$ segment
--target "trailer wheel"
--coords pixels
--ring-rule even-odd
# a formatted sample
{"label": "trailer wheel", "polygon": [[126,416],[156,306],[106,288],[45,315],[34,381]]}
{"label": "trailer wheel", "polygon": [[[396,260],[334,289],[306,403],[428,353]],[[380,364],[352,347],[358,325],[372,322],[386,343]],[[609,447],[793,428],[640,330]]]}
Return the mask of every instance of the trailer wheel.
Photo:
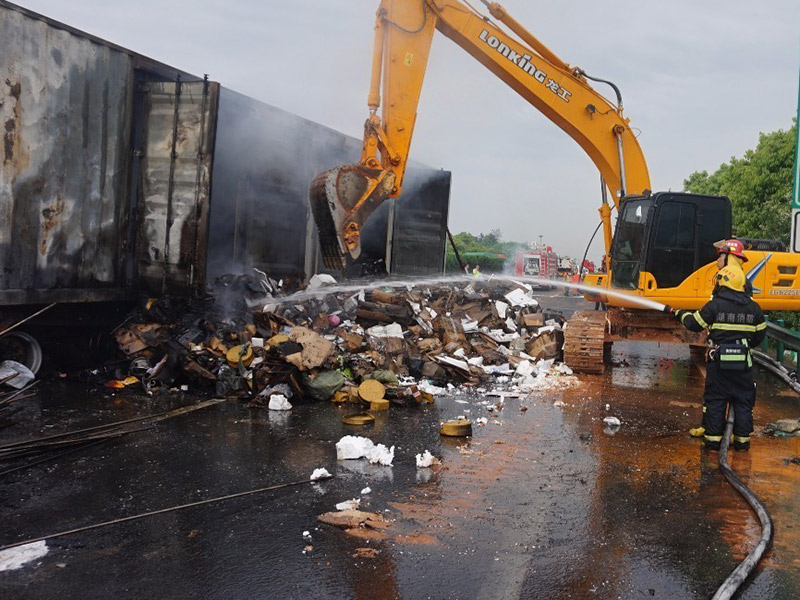
{"label": "trailer wheel", "polygon": [[28,333],[18,331],[14,331],[0,337],[0,360],[13,360],[25,365],[36,375],[41,366],[42,362],[42,350],[40,345],[36,339]]}

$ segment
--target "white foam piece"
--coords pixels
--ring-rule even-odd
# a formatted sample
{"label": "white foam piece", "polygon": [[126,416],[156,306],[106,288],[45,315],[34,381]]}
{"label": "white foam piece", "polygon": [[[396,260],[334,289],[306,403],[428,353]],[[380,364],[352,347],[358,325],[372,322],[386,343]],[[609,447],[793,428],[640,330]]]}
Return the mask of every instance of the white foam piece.
{"label": "white foam piece", "polygon": [[416,466],[419,468],[428,468],[435,464],[439,464],[440,462],[436,457],[431,454],[429,450],[426,449],[423,454],[416,454]]}
{"label": "white foam piece", "polygon": [[331,477],[331,474],[324,468],[316,468],[312,473],[309,480],[314,481],[323,478]]}
{"label": "white foam piece", "polygon": [[34,542],[5,550],[0,552],[0,572],[8,570],[15,570],[20,568],[30,562],[38,559],[46,555],[49,551],[45,540]]}
{"label": "white foam piece", "polygon": [[270,396],[268,408],[270,410],[292,410],[292,405],[284,395],[280,394],[274,394]]}

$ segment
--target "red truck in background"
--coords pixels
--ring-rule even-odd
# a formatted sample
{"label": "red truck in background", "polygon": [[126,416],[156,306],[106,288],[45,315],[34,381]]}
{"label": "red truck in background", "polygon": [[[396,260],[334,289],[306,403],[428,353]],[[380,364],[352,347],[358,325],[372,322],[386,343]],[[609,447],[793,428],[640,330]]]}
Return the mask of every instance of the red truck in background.
{"label": "red truck in background", "polygon": [[544,278],[549,279],[555,279],[558,274],[558,257],[551,246],[534,246],[530,251],[520,252],[516,255],[516,263],[515,274],[522,276],[527,276]]}

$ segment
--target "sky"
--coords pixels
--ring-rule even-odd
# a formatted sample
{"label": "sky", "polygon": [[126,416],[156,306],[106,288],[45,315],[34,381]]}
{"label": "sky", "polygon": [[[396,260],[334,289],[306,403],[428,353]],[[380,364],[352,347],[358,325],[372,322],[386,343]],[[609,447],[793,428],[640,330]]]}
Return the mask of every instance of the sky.
{"label": "sky", "polygon": [[[503,7],[566,62],[617,84],[648,163],[653,190],[682,190],[683,180],[694,171],[710,171],[757,145],[759,133],[789,128],[797,110],[800,51],[800,7],[795,0],[673,0],[669,2],[630,0],[535,2],[528,0],[503,0]],[[362,136],[371,61],[373,24],[378,0],[138,0],[134,2],[99,0],[19,0],[23,6],[170,65],[198,75],[206,74],[226,87],[356,137]],[[581,257],[599,220],[600,188],[598,170],[573,140],[455,44],[436,33],[420,101],[410,158],[452,172],[449,229],[477,234],[499,229],[505,240],[534,241],[540,236],[560,254]],[[589,255],[597,261],[603,252],[599,234]],[[607,97],[614,97],[607,89],[596,88]],[[471,3],[486,12],[478,0]]]}

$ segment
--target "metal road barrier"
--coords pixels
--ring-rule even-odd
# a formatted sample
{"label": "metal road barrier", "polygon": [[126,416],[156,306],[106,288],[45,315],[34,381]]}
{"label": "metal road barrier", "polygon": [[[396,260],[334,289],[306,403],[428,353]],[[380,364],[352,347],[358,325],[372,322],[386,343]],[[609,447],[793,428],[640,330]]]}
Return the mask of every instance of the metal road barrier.
{"label": "metal road barrier", "polygon": [[800,369],[800,332],[785,328],[783,319],[779,319],[774,323],[767,320],[767,334],[762,344],[762,349],[765,353],[769,354],[769,339],[775,340],[776,352],[776,359],[779,363],[783,363],[785,352],[787,348],[795,351],[795,373]]}

